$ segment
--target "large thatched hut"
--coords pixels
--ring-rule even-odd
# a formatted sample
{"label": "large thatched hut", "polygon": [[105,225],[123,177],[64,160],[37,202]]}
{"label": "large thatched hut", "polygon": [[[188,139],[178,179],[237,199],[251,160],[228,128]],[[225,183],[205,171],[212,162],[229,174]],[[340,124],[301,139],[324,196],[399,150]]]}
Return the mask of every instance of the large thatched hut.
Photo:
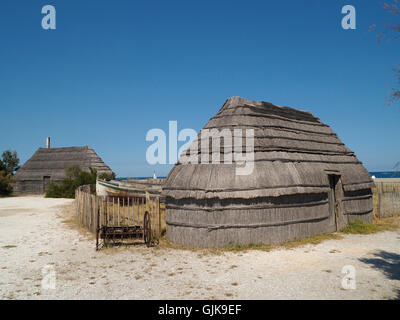
{"label": "large thatched hut", "polygon": [[91,168],[96,169],[98,173],[103,173],[112,174],[112,170],[108,167],[90,146],[72,147],[50,148],[49,139],[46,148],[39,148],[29,160],[16,172],[15,177],[17,181],[13,189],[17,193],[40,194],[44,193],[48,186],[51,182],[60,183],[65,176],[66,171],[69,167],[77,165],[83,170],[87,171]]}
{"label": "large thatched hut", "polygon": [[[368,172],[352,151],[347,148],[329,126],[323,123],[310,112],[274,105],[270,103],[246,100],[239,97],[233,97],[226,101],[218,113],[205,125],[203,129],[254,129],[254,168],[250,175],[237,175],[236,168],[238,164],[233,158],[233,163],[184,163],[180,160],[169,173],[163,191],[166,198],[166,214],[167,236],[170,241],[183,245],[199,247],[218,247],[239,244],[271,244],[338,230],[357,219],[367,222],[371,222],[373,215],[372,195],[371,190],[373,182]],[[212,152],[198,147],[198,155]],[[200,134],[194,143],[199,144]]]}

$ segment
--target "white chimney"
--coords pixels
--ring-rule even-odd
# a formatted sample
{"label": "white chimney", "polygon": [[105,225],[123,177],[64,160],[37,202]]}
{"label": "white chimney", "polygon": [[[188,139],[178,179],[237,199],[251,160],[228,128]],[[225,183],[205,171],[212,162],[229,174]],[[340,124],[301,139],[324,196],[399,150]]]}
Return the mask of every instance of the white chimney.
{"label": "white chimney", "polygon": [[50,147],[50,137],[47,137],[46,140],[46,148],[49,149]]}

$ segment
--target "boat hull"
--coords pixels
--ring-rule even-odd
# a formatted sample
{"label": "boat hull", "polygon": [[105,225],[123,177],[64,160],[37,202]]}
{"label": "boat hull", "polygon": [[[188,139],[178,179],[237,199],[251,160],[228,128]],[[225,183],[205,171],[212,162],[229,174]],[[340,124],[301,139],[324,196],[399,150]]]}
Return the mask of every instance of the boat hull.
{"label": "boat hull", "polygon": [[162,188],[161,184],[156,184],[136,182],[130,183],[126,182],[122,182],[113,180],[114,181],[110,181],[96,180],[96,192],[98,196],[118,196],[122,197],[126,196],[145,195],[147,191],[151,195],[156,195],[160,196],[161,194]]}

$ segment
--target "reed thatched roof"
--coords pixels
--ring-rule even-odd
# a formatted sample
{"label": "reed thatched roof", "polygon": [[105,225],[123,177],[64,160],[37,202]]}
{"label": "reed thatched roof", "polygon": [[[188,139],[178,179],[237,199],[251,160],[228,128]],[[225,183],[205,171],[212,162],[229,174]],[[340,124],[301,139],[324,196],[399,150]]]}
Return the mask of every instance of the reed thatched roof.
{"label": "reed thatched roof", "polygon": [[83,146],[81,147],[46,148],[39,148],[29,160],[17,171],[15,176],[17,180],[21,181],[28,180],[42,180],[44,176],[50,176],[52,180],[60,180],[64,178],[66,169],[75,165],[79,166],[82,170],[89,171],[89,168],[97,169],[98,173],[105,172],[111,174],[112,171],[95,152],[90,146]]}
{"label": "reed thatched roof", "polygon": [[[255,136],[254,143],[255,159],[253,172],[249,175],[235,175],[237,164],[233,158],[233,164],[183,164],[178,162],[170,172],[164,186],[165,195],[174,199],[190,198],[194,199],[217,198],[221,199],[236,198],[248,199],[262,197],[273,197],[296,194],[304,194],[328,192],[330,188],[327,174],[332,173],[341,175],[344,191],[355,191],[370,188],[374,185],[370,175],[356,156],[339,138],[330,127],[322,122],[310,112],[276,105],[266,102],[252,101],[237,97],[233,97],[228,100],[214,117],[209,120],[203,129],[254,129]],[[207,152],[199,147],[199,154]],[[245,141],[242,148],[245,149]]]}

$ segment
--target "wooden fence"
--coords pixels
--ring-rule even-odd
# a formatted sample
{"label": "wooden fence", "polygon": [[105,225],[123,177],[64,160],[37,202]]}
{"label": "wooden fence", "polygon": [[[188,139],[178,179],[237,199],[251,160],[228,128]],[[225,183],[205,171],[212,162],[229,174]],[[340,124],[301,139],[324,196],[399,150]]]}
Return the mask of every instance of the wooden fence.
{"label": "wooden fence", "polygon": [[86,185],[78,188],[75,193],[75,208],[77,217],[80,223],[90,231],[95,233],[97,228],[103,226],[129,226],[136,225],[143,226],[144,212],[149,211],[151,219],[151,227],[153,235],[159,238],[165,228],[165,206],[161,204],[159,196],[149,196],[148,200],[145,196],[99,196],[95,195],[95,187],[90,185]]}
{"label": "wooden fence", "polygon": [[[387,182],[383,179],[376,179],[375,183],[375,187],[373,189],[373,197],[374,211],[374,215],[381,218],[394,216],[400,214],[400,180],[395,182],[391,181],[387,178]],[[397,180],[396,178],[392,180]]]}

